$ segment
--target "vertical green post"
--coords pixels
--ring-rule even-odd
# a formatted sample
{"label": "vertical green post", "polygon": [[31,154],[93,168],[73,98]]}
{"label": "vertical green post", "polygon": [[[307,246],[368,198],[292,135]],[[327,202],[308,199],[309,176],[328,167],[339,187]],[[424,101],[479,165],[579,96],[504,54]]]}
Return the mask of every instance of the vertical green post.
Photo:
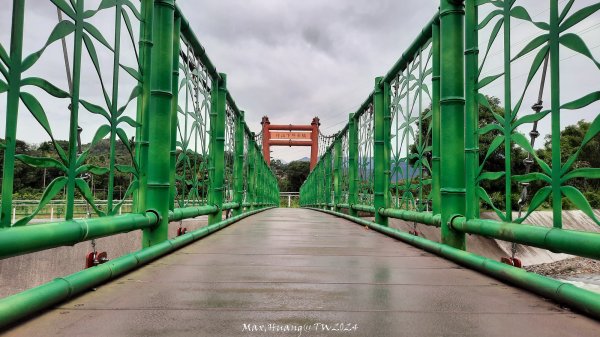
{"label": "vertical green post", "polygon": [[25,1],[13,1],[10,56],[8,86],[8,90],[5,135],[5,149],[3,167],[2,192],[2,206],[0,227],[10,227],[12,219],[12,200],[13,192],[16,139],[20,90],[21,83],[23,40]]}
{"label": "vertical green post", "polygon": [[[358,124],[353,113],[349,114],[348,141],[348,176],[349,181],[348,196],[348,202],[350,206],[357,204],[358,182],[359,178],[358,169]],[[358,212],[350,207],[349,214],[352,216],[358,216]]]}
{"label": "vertical green post", "polygon": [[562,165],[561,160],[560,125],[560,50],[560,23],[558,1],[551,1],[550,8],[550,27],[549,34],[550,38],[549,45],[550,74],[551,94],[551,143],[552,154],[551,158],[552,168],[551,176],[552,180],[552,195],[553,227],[558,228],[562,228],[562,203],[561,180],[561,169]]}
{"label": "vertical green post", "polygon": [[[77,168],[76,163],[78,156],[78,148],[77,144],[79,124],[78,121],[78,113],[80,105],[80,96],[81,70],[83,43],[83,38],[84,34],[82,25],[75,25],[74,37],[73,62],[71,95],[69,131],[69,142],[68,159],[69,163],[67,176],[68,180],[66,187],[66,204],[65,219],[69,220],[73,218],[74,212],[74,202],[77,176],[76,171]],[[84,1],[82,0],[75,3],[74,6],[78,13],[83,12],[84,8]]]}
{"label": "vertical green post", "polygon": [[140,69],[142,93],[137,102],[137,106],[136,121],[141,124],[136,130],[135,154],[137,162],[139,166],[139,187],[134,194],[134,209],[136,213],[144,213],[146,210],[146,194],[148,163],[148,136],[150,97],[151,97],[151,60],[153,32],[153,0],[141,0],[141,11],[143,19],[140,23],[139,57],[140,61]]}
{"label": "vertical green post", "polygon": [[390,94],[389,83],[385,82],[382,77],[375,78],[375,87],[373,97],[374,119],[374,194],[375,222],[384,226],[388,226],[388,218],[380,214],[380,210],[389,207],[389,186],[390,164],[390,157],[389,152],[391,148],[390,139],[390,124],[391,118],[389,106],[389,98],[385,99]]}
{"label": "vertical green post", "polygon": [[465,215],[465,130],[464,65],[464,26],[463,22],[464,16],[463,1],[441,0],[440,11],[440,27],[441,43],[440,48],[444,51],[441,55],[440,64],[440,86],[441,126],[441,137],[444,141],[440,143],[441,163],[441,175],[442,226],[441,230],[442,242],[455,248],[466,249],[465,234],[454,231],[449,227],[449,222],[454,215]]}
{"label": "vertical green post", "polygon": [[143,231],[142,247],[148,247],[167,240],[168,236],[168,219],[169,205],[164,196],[169,195],[170,185],[170,139],[171,133],[172,85],[174,13],[174,0],[154,0],[154,8],[153,29],[154,45],[152,49],[152,67],[150,107],[148,119],[148,168],[146,192],[147,198],[147,209],[156,213],[159,217],[159,223],[154,227]]}
{"label": "vertical green post", "polygon": [[225,155],[224,151],[225,141],[226,111],[226,101],[227,93],[226,74],[220,73],[220,79],[213,82],[213,86],[211,94],[212,101],[210,114],[211,118],[211,127],[210,140],[211,144],[210,149],[211,175],[212,173],[209,203],[217,207],[218,211],[216,213],[209,215],[208,224],[213,224],[222,221],[223,190],[225,170]]}
{"label": "vertical green post", "polygon": [[328,164],[327,160],[329,157],[327,152],[320,158],[321,164],[322,183],[321,190],[321,201],[323,209],[327,209],[328,205],[328,196],[331,192],[331,186],[329,182],[328,171]]}
{"label": "vertical green post", "polygon": [[248,176],[248,190],[246,193],[247,197],[247,201],[250,205],[249,210],[254,210],[254,206],[255,198],[254,194],[255,192],[255,179],[256,173],[255,164],[255,160],[254,160],[256,153],[255,133],[252,132],[249,137],[247,154]]}
{"label": "vertical green post", "polygon": [[326,185],[327,187],[325,191],[325,209],[329,210],[330,209],[329,204],[333,203],[332,196],[332,192],[334,191],[333,186],[333,179],[332,160],[333,158],[331,148],[326,154],[325,158],[326,162],[326,168],[325,166],[326,172]]}
{"label": "vertical green post", "polygon": [[233,211],[233,216],[239,215],[243,213],[243,206],[242,206],[244,194],[244,138],[245,128],[244,111],[240,111],[240,115],[236,117],[235,126],[235,146],[234,169],[234,180],[236,195],[235,193],[234,202],[238,203],[239,207]]}
{"label": "vertical green post", "polygon": [[177,191],[176,184],[177,141],[178,121],[178,102],[179,80],[179,63],[180,41],[180,37],[181,17],[177,16],[175,18],[173,34],[173,51],[172,74],[172,94],[173,96],[171,110],[171,135],[170,140],[171,144],[170,155],[170,182],[169,205],[169,210],[174,210],[175,206],[175,199]]}
{"label": "vertical green post", "polygon": [[324,166],[323,161],[324,157],[322,156],[318,162],[316,167],[317,169],[317,177],[319,178],[316,180],[322,183],[318,184],[317,183],[317,187],[318,203],[321,208],[323,208],[323,204],[324,196],[323,198],[324,190],[324,186],[326,185],[325,181],[324,170]]}
{"label": "vertical green post", "polygon": [[432,28],[432,104],[432,192],[432,210],[434,214],[441,214],[441,202],[440,187],[441,181],[440,158],[440,134],[441,130],[440,119],[440,40],[440,33],[439,18],[434,21]]}
{"label": "vertical green post", "polygon": [[341,196],[341,175],[343,158],[342,147],[342,141],[341,137],[336,137],[334,144],[334,173],[333,177],[334,183],[334,211],[339,212],[340,210],[338,206],[340,204]]}
{"label": "vertical green post", "polygon": [[474,0],[466,0],[465,21],[465,63],[466,71],[465,94],[466,112],[465,135],[465,144],[466,204],[465,215],[468,220],[479,216],[479,199],[476,193],[476,173],[478,169],[479,159],[479,148],[478,121],[479,117],[478,108],[479,104],[477,98],[478,92],[477,87],[478,75],[478,37],[477,6]]}

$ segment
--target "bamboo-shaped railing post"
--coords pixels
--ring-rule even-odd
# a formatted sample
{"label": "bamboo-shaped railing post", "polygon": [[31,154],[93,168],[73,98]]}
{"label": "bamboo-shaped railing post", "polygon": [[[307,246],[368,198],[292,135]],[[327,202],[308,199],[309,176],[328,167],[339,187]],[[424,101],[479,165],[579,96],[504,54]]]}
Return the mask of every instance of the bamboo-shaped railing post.
{"label": "bamboo-shaped railing post", "polygon": [[440,167],[441,179],[441,223],[442,243],[464,250],[466,246],[465,241],[465,234],[453,230],[449,225],[451,218],[457,215],[464,215],[466,202],[465,193],[465,112],[464,37],[464,12],[463,1],[441,0],[440,11],[440,48],[443,52],[440,65],[440,92],[441,122],[440,151],[441,163]]}
{"label": "bamboo-shaped railing post", "polygon": [[254,210],[255,196],[255,186],[256,166],[255,162],[256,150],[255,134],[251,132],[248,142],[247,158],[248,172],[248,182],[247,201],[249,205],[249,210]]}
{"label": "bamboo-shaped railing post", "polygon": [[[169,205],[169,210],[174,210],[175,206],[175,200],[177,191],[176,180],[177,143],[178,117],[178,102],[179,80],[179,62],[180,40],[181,17],[177,16],[175,18],[172,42],[173,42],[172,83],[172,96],[173,94],[171,110],[170,141],[171,146],[170,153],[170,182]],[[185,176],[183,180],[185,181]]]}
{"label": "bamboo-shaped railing post", "polygon": [[389,98],[385,98],[390,94],[389,83],[383,81],[383,77],[378,77],[375,81],[375,87],[373,96],[374,118],[374,159],[374,170],[373,174],[374,178],[374,196],[375,220],[378,224],[388,226],[388,218],[380,214],[380,210],[386,209],[389,205],[389,195],[390,155],[389,153],[391,148],[390,141],[390,119]]}
{"label": "bamboo-shaped railing post", "polygon": [[342,137],[336,137],[334,144],[334,172],[333,176],[334,192],[334,198],[333,202],[334,204],[334,211],[339,212],[340,208],[337,206],[340,204],[341,196],[341,178],[343,157],[342,156]]}
{"label": "bamboo-shaped railing post", "polygon": [[240,110],[240,115],[236,117],[235,130],[235,145],[234,168],[234,183],[235,193],[234,202],[238,203],[239,207],[233,211],[233,216],[243,214],[243,209],[242,205],[244,196],[244,140],[245,127],[244,112]]}
{"label": "bamboo-shaped railing post", "polygon": [[358,125],[355,116],[352,112],[349,116],[348,133],[349,137],[348,146],[349,146],[348,153],[349,153],[348,160],[348,175],[349,179],[348,198],[348,202],[350,206],[349,214],[352,216],[358,216],[358,212],[351,207],[357,203],[358,183],[359,179],[358,168]]}
{"label": "bamboo-shaped railing post", "polygon": [[223,194],[225,170],[225,155],[224,151],[225,141],[226,113],[226,101],[227,93],[226,74],[221,73],[219,81],[214,81],[211,96],[212,102],[210,116],[211,121],[210,142],[210,178],[211,186],[209,196],[209,203],[217,207],[218,211],[216,213],[209,215],[208,223],[209,225],[222,221],[222,216]]}
{"label": "bamboo-shaped railing post", "polygon": [[174,0],[155,0],[154,5],[152,62],[151,71],[151,78],[144,78],[151,81],[150,105],[148,118],[144,121],[149,122],[148,129],[148,161],[147,184],[141,188],[146,188],[146,206],[148,210],[156,213],[159,218],[158,224],[153,228],[144,230],[142,242],[143,247],[151,246],[162,242],[168,239],[168,225],[169,203],[165,201],[165,196],[169,196],[170,188],[171,114],[173,96],[172,92],[173,88],[172,84],[174,15]]}
{"label": "bamboo-shaped railing post", "polygon": [[440,73],[440,30],[439,19],[434,22],[432,29],[432,191],[431,189],[432,210],[433,214],[439,214],[441,211],[441,199],[440,190],[441,186],[440,156]]}

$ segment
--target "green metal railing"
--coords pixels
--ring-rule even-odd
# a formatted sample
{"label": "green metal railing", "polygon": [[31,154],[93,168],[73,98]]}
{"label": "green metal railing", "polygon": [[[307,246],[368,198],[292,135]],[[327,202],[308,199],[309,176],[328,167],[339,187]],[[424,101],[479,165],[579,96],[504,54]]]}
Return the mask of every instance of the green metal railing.
{"label": "green metal railing", "polygon": [[[104,272],[83,270],[78,277],[90,278],[80,290],[108,279],[214,231],[238,219],[279,203],[277,180],[265,161],[238,107],[227,89],[226,75],[218,72],[173,0],[103,1],[93,9],[83,1],[50,0],[47,5],[59,12],[59,20],[43,45],[29,56],[23,53],[25,31],[36,28],[25,20],[25,0],[13,0],[10,49],[0,44],[0,95],[6,95],[6,118],[4,142],[0,145],[3,151],[2,199],[0,221],[0,259],[13,256],[135,230],[143,230],[143,250],[134,254],[137,262],[119,265],[121,259],[113,260]],[[0,326],[72,295],[75,283],[64,278],[24,293],[0,300]],[[48,184],[39,202],[31,213],[12,222],[14,169],[17,161],[40,170],[59,170],[61,175]],[[53,153],[41,158],[18,153],[16,145],[24,115],[30,115],[39,124],[33,127],[45,133],[53,148]],[[209,226],[171,241],[168,237],[168,222],[200,216],[209,216]],[[66,58],[67,84],[63,86],[36,75],[51,59]],[[63,221],[35,225],[29,223],[45,206],[62,199],[65,209]],[[69,111],[68,141],[59,141],[51,110]],[[107,200],[100,203],[95,200],[89,179],[92,175],[98,180],[108,180]],[[90,155],[101,142],[108,142],[108,160],[102,164],[89,162]],[[118,200],[114,199],[116,172],[130,176],[130,185]],[[75,218],[74,209],[83,202],[99,217],[87,219]],[[124,201],[133,199],[132,213],[119,215]],[[93,132],[85,125],[95,118],[102,125]],[[35,304],[11,309],[16,299]],[[94,25],[98,20],[114,19],[114,25]],[[90,144],[82,146],[80,136],[92,135]],[[62,41],[64,55],[46,55],[59,48]],[[125,147],[126,157],[117,154],[117,146]],[[115,38],[111,43],[105,36]]]}
{"label": "green metal railing", "polygon": [[[549,1],[549,22],[533,21],[530,11],[515,1],[457,1],[441,0],[439,11],[385,76],[376,78],[373,91],[326,150],[300,190],[300,206],[314,208],[343,216],[424,248],[572,305],[596,316],[600,316],[600,296],[577,288],[570,295],[559,291],[565,284],[538,276],[525,276],[534,283],[525,286],[522,273],[473,254],[455,252],[466,250],[465,234],[475,234],[564,253],[596,259],[600,259],[600,233],[563,229],[563,203],[568,202],[600,226],[598,215],[584,195],[573,183],[576,179],[600,179],[600,167],[591,167],[581,157],[586,145],[600,134],[600,116],[596,113],[573,153],[561,153],[561,114],[576,112],[600,100],[600,95],[595,91],[573,100],[565,100],[561,90],[561,51],[568,50],[592,67],[600,67],[588,45],[577,31],[580,23],[600,10],[600,3],[574,10],[572,0],[560,8],[557,0]],[[441,228],[441,245],[388,227],[389,217]],[[550,124],[549,148],[551,152],[549,162],[544,161],[534,146],[538,123]],[[546,202],[552,211],[554,226],[550,228],[523,222]],[[524,47],[512,52],[511,38],[516,36],[510,24],[526,26],[537,33],[524,41]],[[486,186],[504,183],[502,207],[487,193]],[[492,53],[501,54],[501,66],[488,70],[486,62]],[[480,219],[481,207],[495,212],[499,220]],[[323,182],[331,170],[336,186],[326,193]],[[545,86],[549,88],[549,109],[543,110],[542,99]],[[511,73],[514,67],[527,68],[525,80]],[[373,222],[358,218],[359,211],[374,216]],[[533,112],[522,106],[526,98],[534,102]],[[501,91],[485,92],[495,84],[504,85]],[[490,102],[492,94],[499,96],[500,107]],[[484,151],[479,148],[485,138],[490,143]],[[553,294],[544,286],[556,282]],[[527,127],[531,127],[530,138],[521,133]],[[502,169],[490,170],[499,163]]]}

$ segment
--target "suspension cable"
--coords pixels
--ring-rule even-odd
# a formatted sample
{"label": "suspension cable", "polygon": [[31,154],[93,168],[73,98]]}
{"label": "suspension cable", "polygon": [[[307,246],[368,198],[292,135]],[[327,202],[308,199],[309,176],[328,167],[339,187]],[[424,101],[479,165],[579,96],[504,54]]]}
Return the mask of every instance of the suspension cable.
{"label": "suspension cable", "polygon": [[[545,57],[544,62],[541,79],[537,102],[530,108],[537,114],[542,110],[543,106],[542,98],[544,90],[549,58],[549,53],[547,53]],[[518,217],[520,218],[528,197],[528,190],[529,182],[523,182],[519,184],[523,187],[522,188],[520,197],[518,201],[519,208],[518,213]],[[532,148],[534,147],[536,138],[541,134],[537,131],[538,121],[535,121],[529,134],[530,138],[530,144]],[[532,154],[528,152],[527,156],[524,160],[525,170],[525,174],[530,173],[534,160]],[[513,242],[511,246],[512,259],[514,260],[517,248],[517,244]]]}

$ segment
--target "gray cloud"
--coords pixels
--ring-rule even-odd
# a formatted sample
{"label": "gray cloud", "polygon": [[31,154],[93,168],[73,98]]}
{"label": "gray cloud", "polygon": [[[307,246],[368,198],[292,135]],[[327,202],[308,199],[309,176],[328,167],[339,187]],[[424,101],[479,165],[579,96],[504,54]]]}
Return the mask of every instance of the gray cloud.
{"label": "gray cloud", "polygon": [[[321,116],[323,132],[331,134],[336,131],[372,90],[374,78],[385,73],[437,9],[438,1],[411,2],[388,0],[377,1],[361,0],[352,1],[336,0],[324,2],[315,0],[297,1],[276,1],[272,0],[242,1],[226,0],[217,2],[205,0],[201,1],[180,1],[179,4],[219,70],[228,73],[228,85],[239,106],[246,110],[247,121],[252,129],[258,131],[261,116],[267,114],[274,123],[309,123],[313,116]],[[294,159],[305,154],[303,149],[278,148],[274,154],[287,160]]]}
{"label": "gray cloud", "polygon": [[[323,133],[332,133],[344,125],[349,113],[354,112],[373,88],[373,79],[385,73],[417,35],[437,9],[439,1],[355,0],[252,0],[178,0],[179,5],[219,71],[227,73],[229,88],[240,108],[246,111],[247,121],[252,130],[258,131],[261,116],[267,114],[274,123],[309,123],[314,115],[321,117]],[[25,40],[25,55],[41,47],[57,21],[55,9],[49,1],[27,1]],[[598,90],[595,77],[579,75],[598,71],[588,60],[577,57],[565,60],[561,65],[562,93],[564,100],[571,100],[593,90]],[[66,83],[60,45],[52,45],[37,65],[29,71],[64,88]],[[11,0],[0,0],[0,43],[8,50],[10,37]],[[598,59],[600,36],[597,32],[598,14],[574,29],[574,33],[589,27],[583,34]],[[91,69],[88,58],[83,60],[88,70],[84,75],[84,94],[96,103],[102,100],[97,77]],[[514,22],[513,55],[531,39],[537,31],[527,25]],[[43,141],[41,132],[28,131],[27,122],[32,119],[23,109],[20,115],[20,137],[35,142]],[[530,9],[535,20],[547,20],[547,1],[542,5],[539,0],[520,0],[520,4]],[[114,19],[107,13],[93,22],[112,44],[112,30]],[[502,44],[499,39],[486,68],[491,74],[501,71]],[[306,149],[277,148],[274,155],[288,160],[307,155]],[[564,115],[565,123],[596,116],[597,104],[587,110]],[[50,117],[59,135],[66,135],[67,117],[64,111]],[[105,78],[110,80],[112,60],[109,53],[98,50]],[[515,88],[519,88],[527,71],[526,61],[524,66],[516,63],[513,71]],[[499,82],[488,87],[490,94],[502,96],[503,83]],[[93,130],[100,122],[83,113],[81,119],[90,125],[86,129]],[[123,50],[129,66],[134,66],[131,50]],[[574,10],[590,4],[592,0],[576,1]],[[86,0],[86,7],[93,8],[99,4],[99,0]],[[119,94],[122,100],[128,95],[130,82]],[[560,58],[567,58],[573,53],[563,47]],[[527,95],[527,102],[533,103],[535,94]],[[0,106],[5,107],[5,95],[1,94]],[[63,107],[50,106],[49,110],[62,111]],[[0,109],[0,119],[4,121],[5,109]],[[0,134],[5,125],[0,122]]]}

